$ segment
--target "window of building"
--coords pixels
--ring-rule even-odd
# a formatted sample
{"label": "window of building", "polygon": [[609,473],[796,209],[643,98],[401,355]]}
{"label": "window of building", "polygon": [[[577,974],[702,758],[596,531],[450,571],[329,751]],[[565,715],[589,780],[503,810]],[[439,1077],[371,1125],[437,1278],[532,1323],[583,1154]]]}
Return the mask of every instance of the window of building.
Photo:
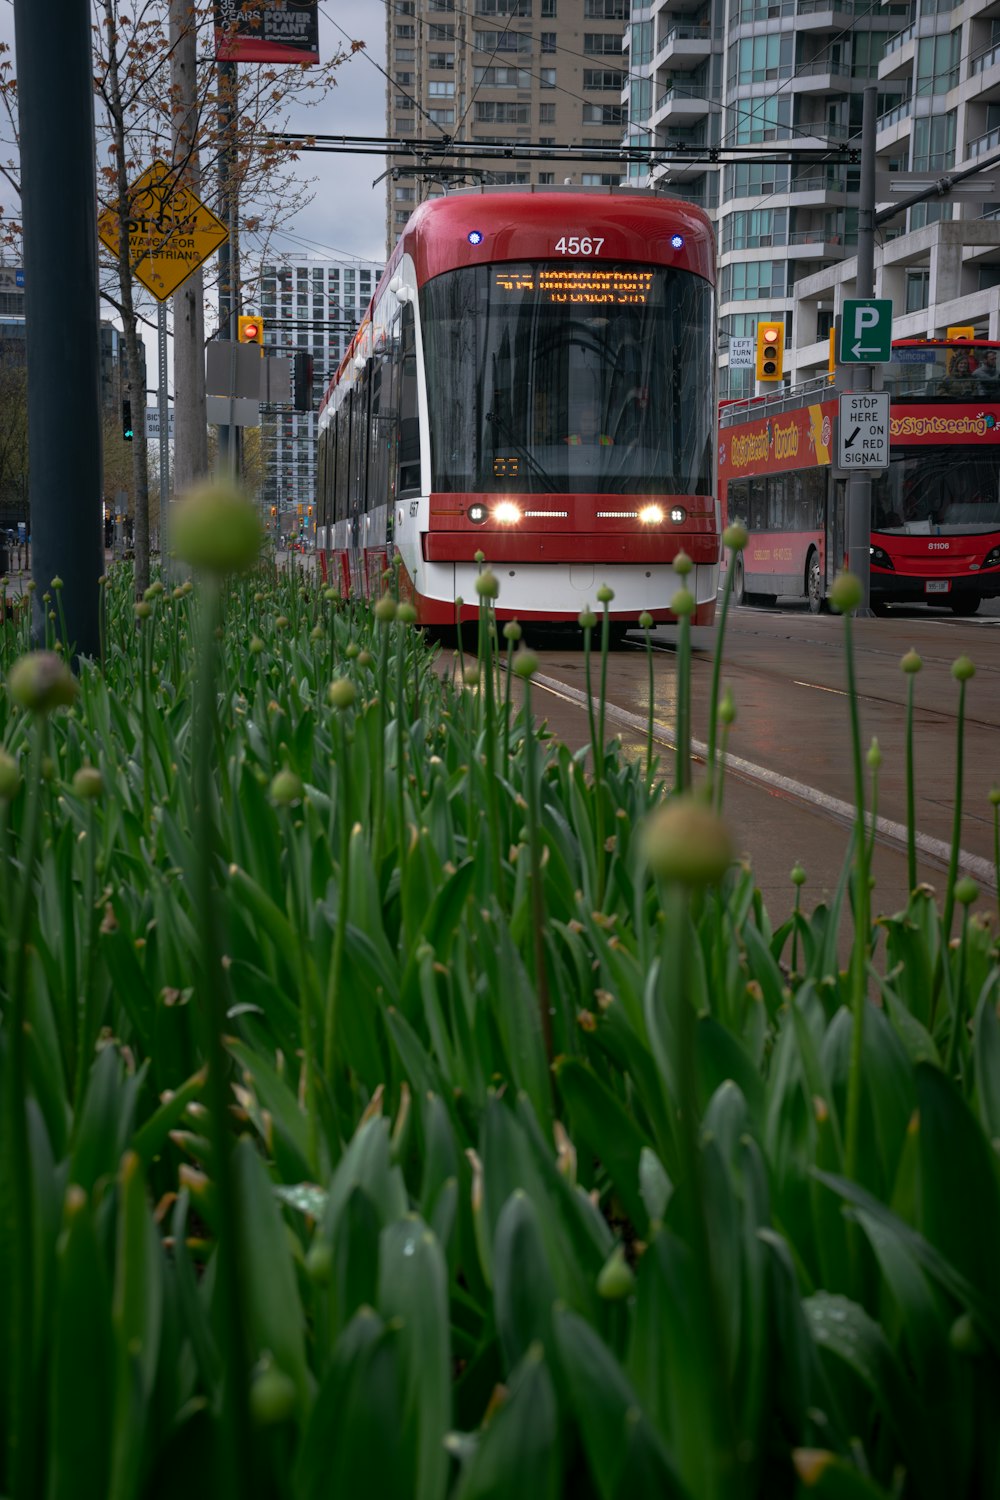
{"label": "window of building", "polygon": [[432,52],[428,54],[428,63],[429,67],[437,69],[450,70],[454,68],[454,52]]}
{"label": "window of building", "polygon": [[530,123],[529,105],[525,103],[498,101],[477,101],[475,105],[475,119],[477,123],[500,123],[525,125]]}
{"label": "window of building", "polygon": [[454,108],[428,109],[428,118],[433,123],[443,125],[454,124],[455,120],[455,112]]}
{"label": "window of building", "polygon": [[551,89],[556,87],[557,72],[555,68],[541,68],[538,75],[541,89]]}
{"label": "window of building", "polygon": [[454,0],[428,0],[428,10],[431,12],[453,12],[455,8]]}
{"label": "window of building", "polygon": [[786,291],[786,261],[761,260],[736,262],[721,269],[721,301],[761,301],[784,296]]}
{"label": "window of building", "polygon": [[916,94],[920,96],[942,94],[957,86],[959,79],[960,49],[961,30],[956,30],[946,35],[920,38],[917,49],[917,73]]}
{"label": "window of building", "polygon": [[595,124],[609,126],[622,126],[625,122],[625,109],[619,105],[606,105],[584,104],[582,112],[582,119],[584,124]]}
{"label": "window of building", "polygon": [[394,190],[394,196],[396,200],[409,202],[414,200],[414,188],[397,185]]}
{"label": "window of building", "polygon": [[761,98],[738,100],[733,107],[736,114],[736,144],[744,145],[785,138],[789,132],[791,101],[787,96],[777,96],[772,94]]}
{"label": "window of building", "polygon": [[[584,33],[584,53],[592,55],[615,54],[621,55],[622,43],[621,37],[611,33]],[[553,50],[554,50],[555,37],[553,33]]]}
{"label": "window of building", "polygon": [[511,67],[475,67],[474,72],[474,82],[477,87],[482,86],[490,88],[513,88],[527,90],[531,88],[531,74],[528,70]]}
{"label": "window of building", "polygon": [[736,212],[727,215],[724,221],[722,238],[724,251],[759,248],[785,244],[787,240],[787,210],[760,209],[747,212]]}
{"label": "window of building", "polygon": [[628,18],[629,12],[629,0],[584,0],[584,19],[624,20]]}
{"label": "window of building", "polygon": [[625,76],[620,72],[608,69],[583,69],[583,85],[585,89],[613,91],[621,94]]}
{"label": "window of building", "polygon": [[397,63],[412,63],[415,59],[415,52],[413,48],[397,48],[395,54],[395,59]]}
{"label": "window of building", "polygon": [[400,133],[414,133],[414,122],[412,118],[400,117],[395,121],[394,126],[395,130]]}
{"label": "window of building", "polygon": [[506,52],[530,53],[532,49],[532,38],[530,34],[505,30],[500,32],[494,31],[475,31],[474,36],[474,46],[476,50],[492,54]]}
{"label": "window of building", "polygon": [[740,84],[770,81],[791,76],[794,64],[794,34],[777,32],[764,36],[758,36],[741,39],[730,48],[729,55],[730,77]]}
{"label": "window of building", "polygon": [[541,51],[543,54],[557,51],[557,33],[549,32],[541,32]]}
{"label": "window of building", "polygon": [[942,170],[955,166],[956,112],[951,111],[944,115],[916,117],[912,123],[912,154],[911,169],[916,171]]}
{"label": "window of building", "polygon": [[852,50],[851,73],[854,78],[864,78],[877,79],[879,63],[884,53],[886,43],[889,33],[878,31],[855,31],[852,35]]}
{"label": "window of building", "polygon": [[396,86],[403,88],[412,86],[414,79],[414,75],[412,71],[403,71],[401,70],[396,72],[394,79]]}
{"label": "window of building", "polygon": [[541,0],[541,5],[540,14],[542,18],[554,19],[557,15],[557,9],[556,0]]}
{"label": "window of building", "polygon": [[556,112],[556,108],[555,104],[539,104],[539,124],[555,124]]}
{"label": "window of building", "polygon": [[453,98],[455,93],[455,84],[451,81],[430,80],[428,83],[428,95],[432,98]]}
{"label": "window of building", "polygon": [[929,269],[910,270],[905,273],[905,313],[924,311],[929,306],[930,273]]}
{"label": "window of building", "polygon": [[415,26],[411,24],[397,24],[395,27],[395,35],[397,39],[415,39]]}
{"label": "window of building", "polygon": [[593,187],[606,186],[615,186],[620,182],[621,174],[614,172],[610,173],[581,173],[581,185]]}
{"label": "window of building", "polygon": [[475,15],[500,15],[530,18],[532,13],[531,0],[475,0]]}
{"label": "window of building", "polygon": [[395,107],[396,111],[412,111],[414,107],[414,103],[411,97],[400,96],[396,96],[395,101]]}
{"label": "window of building", "polygon": [[630,119],[637,124],[647,122],[652,108],[652,94],[653,80],[649,78],[632,80],[629,92],[629,111]]}
{"label": "window of building", "polygon": [[453,23],[430,23],[428,27],[428,39],[431,41],[444,41],[453,40],[455,28]]}
{"label": "window of building", "polygon": [[631,24],[629,36],[629,49],[631,67],[645,66],[652,61],[654,40],[653,24],[650,20]]}
{"label": "window of building", "polygon": [[537,174],[537,180],[540,185],[554,185],[555,181],[555,173],[550,171],[544,171]]}

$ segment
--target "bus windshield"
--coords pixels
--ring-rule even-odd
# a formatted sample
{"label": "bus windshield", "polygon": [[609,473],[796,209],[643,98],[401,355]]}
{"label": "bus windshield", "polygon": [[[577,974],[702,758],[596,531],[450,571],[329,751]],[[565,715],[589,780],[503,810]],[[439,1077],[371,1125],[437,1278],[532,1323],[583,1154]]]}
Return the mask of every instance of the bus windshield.
{"label": "bus windshield", "polygon": [[945,532],[974,532],[1000,529],[1000,451],[944,445],[915,448],[892,459],[889,470],[872,483],[873,530],[918,535]]}
{"label": "bus windshield", "polygon": [[444,273],[422,288],[420,307],[426,365],[433,487],[436,491],[502,493],[590,492],[711,495],[713,474],[715,398],[714,292],[707,282],[690,272],[621,262],[563,261],[489,264]]}

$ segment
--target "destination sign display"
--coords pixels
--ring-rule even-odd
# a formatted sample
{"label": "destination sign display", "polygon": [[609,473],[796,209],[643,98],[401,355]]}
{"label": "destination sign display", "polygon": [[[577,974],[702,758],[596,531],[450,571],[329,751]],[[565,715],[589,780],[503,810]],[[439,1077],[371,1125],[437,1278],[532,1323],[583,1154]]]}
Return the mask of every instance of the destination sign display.
{"label": "destination sign display", "polygon": [[537,293],[541,301],[551,304],[616,305],[642,305],[648,302],[655,273],[652,269],[637,267],[612,268],[596,265],[592,267],[533,266],[497,268],[494,275],[494,290],[503,294]]}

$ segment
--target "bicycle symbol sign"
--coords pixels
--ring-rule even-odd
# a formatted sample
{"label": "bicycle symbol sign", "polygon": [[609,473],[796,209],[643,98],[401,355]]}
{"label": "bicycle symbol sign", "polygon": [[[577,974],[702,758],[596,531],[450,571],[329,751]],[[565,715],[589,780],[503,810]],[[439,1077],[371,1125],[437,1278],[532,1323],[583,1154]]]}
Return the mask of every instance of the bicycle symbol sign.
{"label": "bicycle symbol sign", "polygon": [[[176,171],[163,161],[154,161],[128,189],[128,212],[125,225],[133,274],[159,301],[167,299],[229,237],[226,227],[177,176]],[[108,207],[98,218],[98,236],[113,254],[118,255],[123,224],[117,209]]]}

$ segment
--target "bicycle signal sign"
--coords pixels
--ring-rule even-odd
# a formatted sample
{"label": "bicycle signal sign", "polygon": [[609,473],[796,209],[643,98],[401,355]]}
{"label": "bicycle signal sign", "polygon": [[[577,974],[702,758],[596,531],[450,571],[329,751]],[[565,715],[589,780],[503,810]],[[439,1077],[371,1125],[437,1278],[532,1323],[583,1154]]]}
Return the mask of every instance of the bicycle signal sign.
{"label": "bicycle signal sign", "polygon": [[[125,226],[133,275],[160,301],[164,301],[228,239],[228,229],[202,201],[178,179],[175,169],[158,159],[128,188]],[[117,209],[108,207],[98,218],[99,239],[117,256],[122,233],[122,219]]]}

